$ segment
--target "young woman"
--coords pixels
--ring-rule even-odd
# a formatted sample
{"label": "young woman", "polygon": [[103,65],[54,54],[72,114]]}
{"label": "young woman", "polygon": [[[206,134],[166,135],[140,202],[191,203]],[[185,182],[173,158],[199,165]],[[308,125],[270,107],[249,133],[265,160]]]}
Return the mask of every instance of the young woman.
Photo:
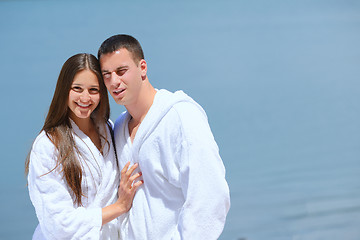
{"label": "young woman", "polygon": [[112,141],[111,128],[109,121],[109,105],[107,91],[102,79],[98,60],[92,54],[78,54],[69,58],[64,64],[61,70],[53,98],[43,128],[35,140],[26,163],[26,168],[30,198],[35,208],[39,222],[32,239],[119,239],[117,218],[130,209],[135,192],[142,183],[138,179],[142,173],[131,175],[138,165],[134,165],[129,168],[129,162],[122,170],[120,175]]}

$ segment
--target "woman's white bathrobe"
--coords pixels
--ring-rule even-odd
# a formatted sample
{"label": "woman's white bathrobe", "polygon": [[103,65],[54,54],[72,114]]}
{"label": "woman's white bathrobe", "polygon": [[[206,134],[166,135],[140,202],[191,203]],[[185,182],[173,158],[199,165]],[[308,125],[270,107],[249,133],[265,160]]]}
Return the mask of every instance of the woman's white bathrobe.
{"label": "woman's white bathrobe", "polygon": [[[72,196],[66,182],[63,178],[59,168],[49,173],[55,167],[57,152],[53,144],[46,135],[44,131],[39,134],[34,142],[31,150],[28,183],[30,198],[35,208],[39,222],[32,239],[110,239],[119,239],[117,218],[109,223],[102,226],[102,208],[115,202],[117,198],[117,194],[120,176],[115,156],[109,128],[104,129],[100,129],[101,134],[106,137],[109,144],[105,144],[104,157],[93,143],[90,138],[81,131],[73,121],[71,121],[73,132],[73,136],[76,144],[83,157],[80,160],[83,170],[82,189],[86,197],[82,197],[83,207],[74,206]],[[102,145],[106,141],[102,138]]]}
{"label": "woman's white bathrobe", "polygon": [[126,111],[117,119],[114,130],[116,147],[121,168],[129,161],[133,163],[138,162],[143,175],[144,185],[139,188],[135,196],[133,205],[129,212],[120,218],[121,228],[120,232],[122,239],[135,240],[142,239],[166,240],[173,239],[217,239],[222,232],[230,205],[229,189],[225,177],[225,169],[219,154],[218,147],[211,132],[204,110],[193,100],[181,91],[171,93],[165,90],[158,90],[152,105],[140,126],[132,143],[129,136],[128,123],[131,118]]}

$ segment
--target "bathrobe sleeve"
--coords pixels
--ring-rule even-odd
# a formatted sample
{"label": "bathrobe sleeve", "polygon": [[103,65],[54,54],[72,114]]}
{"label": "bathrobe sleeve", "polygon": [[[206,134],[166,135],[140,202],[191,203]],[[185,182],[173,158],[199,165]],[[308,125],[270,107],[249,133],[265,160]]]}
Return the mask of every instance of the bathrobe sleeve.
{"label": "bathrobe sleeve", "polygon": [[177,155],[179,158],[181,189],[185,198],[185,202],[179,216],[177,231],[172,239],[218,239],[223,229],[230,204],[229,188],[225,179],[225,169],[219,154],[219,150],[213,136],[207,120],[207,116],[199,105],[188,103],[180,103],[175,106],[181,120],[183,139]]}
{"label": "bathrobe sleeve", "polygon": [[38,139],[34,142],[30,157],[29,173],[28,178],[28,185],[30,197],[35,209],[43,235],[49,240],[54,239],[99,239],[100,235],[100,231],[102,224],[102,208],[94,208],[74,207],[72,198],[66,184],[58,170],[51,171],[55,165],[55,150],[54,146],[44,134],[42,138]]}

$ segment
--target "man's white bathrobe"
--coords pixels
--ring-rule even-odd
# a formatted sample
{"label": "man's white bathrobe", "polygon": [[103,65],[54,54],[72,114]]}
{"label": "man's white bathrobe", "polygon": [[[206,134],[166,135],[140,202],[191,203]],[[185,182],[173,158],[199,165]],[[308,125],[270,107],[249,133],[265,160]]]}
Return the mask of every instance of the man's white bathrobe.
{"label": "man's white bathrobe", "polygon": [[225,177],[225,168],[219,155],[219,151],[209,126],[205,112],[197,103],[181,91],[171,93],[165,90],[158,90],[153,103],[146,116],[140,125],[132,144],[128,129],[128,123],[131,117],[126,111],[117,119],[114,129],[116,147],[121,168],[125,165],[127,161],[134,163],[139,162],[139,168],[143,175],[144,185],[139,188],[135,196],[132,208],[128,213],[119,218],[121,226],[120,234],[124,240],[139,240],[152,239],[156,240],[183,239],[217,239],[222,232],[230,205],[229,189]]}
{"label": "man's white bathrobe", "polygon": [[[46,135],[44,131],[41,132],[34,142],[31,150],[28,183],[30,198],[35,208],[39,222],[32,239],[110,239],[119,239],[117,218],[102,227],[102,208],[115,202],[117,198],[118,187],[120,177],[110,133],[109,128],[99,130],[104,137],[106,132],[107,140],[109,144],[105,144],[104,155],[101,154],[89,137],[82,132],[73,121],[71,121],[74,139],[77,146],[82,155],[80,161],[83,169],[82,186],[82,190],[86,196],[82,197],[83,206],[78,207],[73,204],[73,199],[69,188],[60,171],[61,167],[50,172],[56,165],[57,150],[53,144]],[[102,145],[106,141],[102,138]]]}

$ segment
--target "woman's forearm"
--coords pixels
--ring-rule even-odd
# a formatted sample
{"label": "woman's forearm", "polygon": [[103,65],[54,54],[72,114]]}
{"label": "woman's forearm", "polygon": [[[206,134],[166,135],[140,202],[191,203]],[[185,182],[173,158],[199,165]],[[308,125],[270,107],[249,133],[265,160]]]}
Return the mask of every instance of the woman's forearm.
{"label": "woman's forearm", "polygon": [[126,207],[124,207],[117,203],[113,203],[115,204],[112,204],[103,208],[102,209],[102,225],[103,225],[109,222],[118,217],[126,212],[127,212],[125,208]]}
{"label": "woman's forearm", "polygon": [[121,175],[120,182],[118,190],[118,198],[116,202],[106,207],[102,208],[102,225],[103,225],[109,222],[123,214],[129,211],[132,205],[133,200],[135,193],[139,186],[143,185],[143,181],[137,181],[140,176],[141,176],[141,172],[137,173],[133,175],[134,170],[139,166],[136,162],[132,167],[129,168],[130,162],[128,162],[121,171]]}

